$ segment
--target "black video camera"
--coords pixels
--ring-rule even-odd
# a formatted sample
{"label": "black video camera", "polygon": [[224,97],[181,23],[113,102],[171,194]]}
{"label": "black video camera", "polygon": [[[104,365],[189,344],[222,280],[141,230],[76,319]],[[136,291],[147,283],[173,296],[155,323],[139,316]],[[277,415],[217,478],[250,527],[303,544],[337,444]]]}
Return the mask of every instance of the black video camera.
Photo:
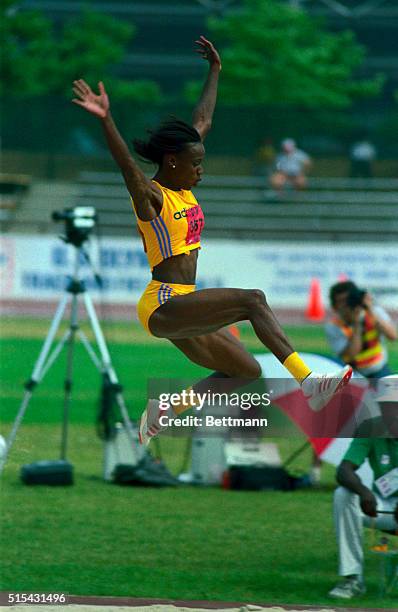
{"label": "black video camera", "polygon": [[347,296],[347,304],[352,310],[359,306],[366,307],[363,302],[367,291],[363,289],[356,287],[352,287]]}
{"label": "black video camera", "polygon": [[67,242],[79,247],[86,241],[91,231],[94,227],[97,219],[97,214],[94,207],[84,206],[77,206],[77,207],[65,209],[61,212],[56,211],[52,213],[52,217],[53,221],[65,221],[65,231],[66,235],[62,238]]}

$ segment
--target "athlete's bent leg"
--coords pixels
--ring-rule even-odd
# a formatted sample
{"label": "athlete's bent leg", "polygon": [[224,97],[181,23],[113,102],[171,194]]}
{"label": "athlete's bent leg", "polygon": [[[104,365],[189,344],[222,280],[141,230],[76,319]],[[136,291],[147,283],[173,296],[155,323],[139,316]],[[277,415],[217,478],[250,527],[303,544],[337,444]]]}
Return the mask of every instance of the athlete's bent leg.
{"label": "athlete's bent leg", "polygon": [[229,393],[261,377],[261,367],[257,360],[246,350],[243,344],[226,329],[222,329],[215,333],[193,338],[172,341],[191,361],[209,369],[217,370],[212,374],[191,386],[195,393],[205,393],[209,391],[213,393]]}
{"label": "athlete's bent leg", "polygon": [[269,348],[282,363],[294,350],[267,303],[264,293],[260,290],[228,289],[206,289],[194,292],[187,295],[174,297],[157,309],[150,317],[149,326],[153,335],[170,339],[170,340],[193,337],[211,333],[230,324],[245,320],[249,320],[252,324],[257,336],[265,346]]}
{"label": "athlete's bent leg", "polygon": [[187,356],[190,361],[210,370],[220,371],[224,374],[230,377],[249,379],[258,379],[261,375],[261,366],[254,357],[237,338],[233,336],[227,328],[225,328],[211,334],[189,338],[170,340],[174,345]]}
{"label": "athlete's bent leg", "polygon": [[200,404],[197,394],[223,394],[229,394],[233,391],[246,385],[261,376],[261,367],[255,359],[245,348],[242,343],[230,334],[229,330],[223,329],[217,332],[203,336],[172,341],[191,361],[203,367],[219,370],[199,381],[181,393],[180,400],[165,410],[161,410],[159,401],[150,399],[141,419],[140,428],[140,442],[147,444],[156,435],[165,429],[177,415]]}
{"label": "athlete's bent leg", "polygon": [[168,338],[173,341],[185,338],[190,338],[208,334],[228,325],[243,320],[250,320],[257,336],[275,355],[298,382],[303,385],[303,390],[309,404],[313,410],[320,410],[329,402],[332,396],[349,382],[353,369],[347,366],[333,375],[326,376],[313,373],[294,350],[268,305],[264,294],[261,290],[227,289],[206,289],[183,296],[176,296],[157,309],[152,315],[149,321],[151,332],[156,336]]}

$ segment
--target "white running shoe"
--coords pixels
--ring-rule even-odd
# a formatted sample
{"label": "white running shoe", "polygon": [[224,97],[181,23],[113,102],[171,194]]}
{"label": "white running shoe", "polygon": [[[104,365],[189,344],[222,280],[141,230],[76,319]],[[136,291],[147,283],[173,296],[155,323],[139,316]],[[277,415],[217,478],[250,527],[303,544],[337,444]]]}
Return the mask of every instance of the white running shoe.
{"label": "white running shoe", "polygon": [[160,402],[155,399],[150,399],[140,419],[139,438],[140,444],[147,446],[151,439],[167,428],[169,424],[160,424],[160,417],[168,417],[169,423],[175,415],[170,415],[170,408],[162,411],[159,407]]}
{"label": "white running shoe", "polygon": [[353,576],[351,577],[346,577],[339,583],[329,592],[329,596],[338,599],[343,599],[348,600],[359,595],[366,593],[366,588],[362,580],[359,576]]}
{"label": "white running shoe", "polygon": [[328,404],[335,394],[341,391],[350,381],[353,371],[351,366],[347,365],[341,370],[331,374],[321,374],[313,372],[303,381],[301,387],[310,407],[314,412],[318,412]]}

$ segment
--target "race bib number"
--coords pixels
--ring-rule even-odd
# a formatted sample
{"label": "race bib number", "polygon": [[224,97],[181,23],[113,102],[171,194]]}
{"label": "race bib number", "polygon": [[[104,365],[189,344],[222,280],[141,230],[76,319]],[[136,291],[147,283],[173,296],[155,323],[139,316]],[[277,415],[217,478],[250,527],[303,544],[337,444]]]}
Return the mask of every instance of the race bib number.
{"label": "race bib number", "polygon": [[204,226],[204,215],[201,207],[198,205],[187,210],[187,216],[188,230],[186,238],[186,244],[188,245],[196,243],[200,241],[201,232]]}
{"label": "race bib number", "polygon": [[389,497],[398,491],[398,468],[394,468],[384,475],[375,480],[375,484],[381,495],[385,498]]}

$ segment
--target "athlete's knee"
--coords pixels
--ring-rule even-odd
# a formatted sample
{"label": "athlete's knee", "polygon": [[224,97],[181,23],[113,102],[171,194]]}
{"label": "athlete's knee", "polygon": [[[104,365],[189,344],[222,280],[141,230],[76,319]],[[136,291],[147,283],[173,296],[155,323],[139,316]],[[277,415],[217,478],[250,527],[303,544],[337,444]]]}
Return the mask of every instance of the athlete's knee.
{"label": "athlete's knee", "polygon": [[263,291],[259,289],[248,290],[249,296],[249,310],[251,313],[255,312],[260,309],[263,309],[267,304],[266,297]]}
{"label": "athlete's knee", "polygon": [[256,359],[253,358],[247,365],[247,366],[245,374],[245,378],[247,378],[251,380],[255,380],[261,377],[262,375],[262,371],[261,367],[259,363]]}
{"label": "athlete's knee", "polygon": [[163,339],[172,340],[179,337],[178,331],[174,329],[167,329],[167,326],[163,325],[157,321],[149,321],[148,328],[151,335],[157,338]]}
{"label": "athlete's knee", "polygon": [[247,359],[243,362],[236,361],[228,366],[224,367],[224,373],[232,378],[239,378],[247,380],[256,380],[261,377],[262,373],[261,367],[259,363],[253,358],[249,358],[251,359]]}

